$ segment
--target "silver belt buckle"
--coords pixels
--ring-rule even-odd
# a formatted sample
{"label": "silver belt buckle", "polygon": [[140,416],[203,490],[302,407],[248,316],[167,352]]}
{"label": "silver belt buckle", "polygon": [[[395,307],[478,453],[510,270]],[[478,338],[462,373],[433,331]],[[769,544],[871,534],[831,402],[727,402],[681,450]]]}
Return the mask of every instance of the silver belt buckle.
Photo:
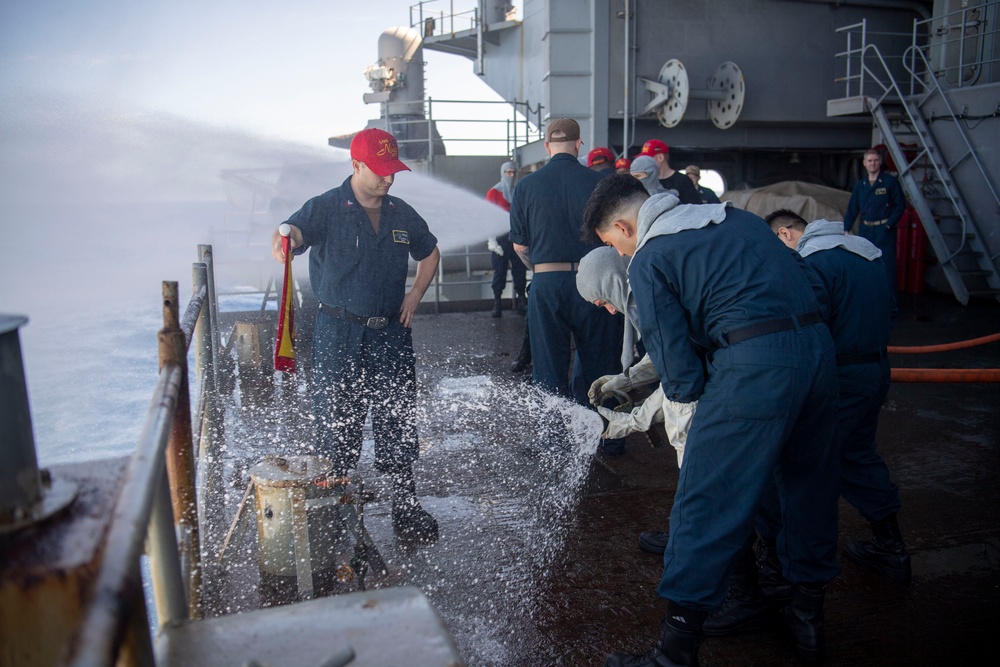
{"label": "silver belt buckle", "polygon": [[366,327],[376,330],[382,329],[386,327],[388,322],[388,318],[384,317],[369,317],[366,323]]}

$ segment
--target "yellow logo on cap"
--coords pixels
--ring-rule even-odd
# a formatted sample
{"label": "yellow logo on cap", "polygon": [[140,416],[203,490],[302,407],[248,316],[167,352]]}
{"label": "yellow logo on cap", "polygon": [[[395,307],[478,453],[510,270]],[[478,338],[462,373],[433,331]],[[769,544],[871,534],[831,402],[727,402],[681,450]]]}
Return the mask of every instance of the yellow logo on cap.
{"label": "yellow logo on cap", "polygon": [[382,148],[376,154],[376,156],[381,157],[389,154],[392,158],[398,158],[398,148],[396,142],[391,139],[380,139],[378,143],[382,144]]}

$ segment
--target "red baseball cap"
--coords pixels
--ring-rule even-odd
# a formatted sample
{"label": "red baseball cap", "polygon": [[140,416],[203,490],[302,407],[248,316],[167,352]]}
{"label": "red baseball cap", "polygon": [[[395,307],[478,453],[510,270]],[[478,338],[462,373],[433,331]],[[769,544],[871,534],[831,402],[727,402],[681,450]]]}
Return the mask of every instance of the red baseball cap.
{"label": "red baseball cap", "polygon": [[368,128],[357,133],[352,140],[350,147],[351,158],[362,162],[376,175],[383,177],[405,170],[411,170],[405,164],[398,159],[398,143],[393,135],[383,130],[375,128]]}
{"label": "red baseball cap", "polygon": [[587,156],[587,166],[589,167],[597,163],[604,161],[611,163],[615,159],[611,150],[605,147],[597,147],[590,151]]}
{"label": "red baseball cap", "polygon": [[663,141],[656,139],[650,139],[643,146],[641,154],[646,155],[653,156],[657,154],[669,154],[669,148]]}
{"label": "red baseball cap", "polygon": [[628,169],[631,165],[631,160],[624,156],[620,158],[615,162],[615,168],[618,169],[623,169],[621,168]]}

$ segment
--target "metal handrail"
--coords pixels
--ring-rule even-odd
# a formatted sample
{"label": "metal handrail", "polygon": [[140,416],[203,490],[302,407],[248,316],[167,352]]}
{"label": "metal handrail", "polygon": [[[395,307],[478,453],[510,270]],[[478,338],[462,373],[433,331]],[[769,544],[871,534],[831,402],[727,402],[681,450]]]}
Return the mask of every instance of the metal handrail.
{"label": "metal handrail", "polygon": [[[433,161],[434,123],[447,123],[467,125],[495,125],[504,124],[503,137],[490,138],[481,136],[466,138],[449,135],[447,142],[505,143],[505,151],[501,154],[510,156],[518,148],[541,139],[543,135],[541,116],[544,108],[540,103],[533,108],[528,101],[510,100],[470,100],[436,99],[429,97],[423,100],[415,100],[391,103],[398,115],[389,121],[389,131],[398,126],[426,124],[428,129],[426,138],[405,139],[397,137],[399,145],[427,143],[431,161]],[[510,114],[502,118],[487,118],[435,117],[435,108],[442,105],[488,105],[510,107]],[[412,117],[398,117],[402,114],[407,114]]]}
{"label": "metal handrail", "polygon": [[[137,664],[152,663],[152,649],[142,592],[142,582],[139,561],[148,534],[154,593],[160,626],[177,622],[192,615],[179,558],[179,548],[170,492],[175,490],[167,486],[167,463],[167,448],[191,451],[191,442],[176,442],[177,420],[191,421],[188,399],[186,354],[198,322],[206,316],[211,300],[208,284],[195,285],[195,292],[182,320],[178,319],[177,282],[163,282],[164,329],[159,334],[161,366],[155,389],[135,451],[129,461],[113,510],[104,545],[103,555],[84,617],[73,642],[69,662],[73,667],[88,667],[116,664],[123,647],[128,646],[128,661]],[[180,358],[173,357],[164,349],[179,342],[183,350]],[[189,585],[198,569],[197,543],[190,545],[195,554]],[[143,626],[143,632],[128,632],[138,626]],[[178,414],[185,405],[187,414]]]}
{"label": "metal handrail", "polygon": [[[986,64],[1000,63],[1000,57],[986,58],[986,45],[994,42],[990,37],[1000,34],[1000,25],[972,35],[966,34],[970,28],[978,29],[984,26],[988,28],[991,22],[997,25],[1000,12],[1000,0],[989,0],[982,4],[970,6],[914,22],[911,48],[929,52],[924,54],[926,60],[930,61],[929,53],[933,49],[940,53],[941,66],[933,69],[928,65],[928,71],[937,77],[948,75],[958,69],[955,85],[961,87],[968,85],[963,81],[962,70],[966,68],[981,73]],[[958,64],[951,66],[944,64],[948,49],[957,43],[959,51]],[[978,54],[966,63],[966,44],[971,39],[978,39]],[[918,43],[925,28],[927,35],[936,38],[924,47],[920,47]],[[959,35],[954,38],[939,39],[942,35],[946,35],[954,31]],[[960,20],[953,24],[949,20],[960,16]],[[920,74],[914,74],[914,79],[919,78]]]}
{"label": "metal handrail", "polygon": [[[991,181],[986,174],[986,170],[974,148],[964,132],[960,132],[966,150],[965,154],[972,158],[982,176],[985,183],[993,198],[995,204],[1000,208],[1000,198]],[[954,120],[958,118],[955,110],[940,84],[937,75],[929,77],[929,82],[920,82],[929,95],[938,95],[947,109],[950,118]],[[911,45],[904,54],[904,64],[914,81],[920,79],[915,66],[906,66],[907,56],[914,65],[917,55],[928,73],[930,69],[930,64],[922,50]],[[943,176],[938,172],[939,179]]]}

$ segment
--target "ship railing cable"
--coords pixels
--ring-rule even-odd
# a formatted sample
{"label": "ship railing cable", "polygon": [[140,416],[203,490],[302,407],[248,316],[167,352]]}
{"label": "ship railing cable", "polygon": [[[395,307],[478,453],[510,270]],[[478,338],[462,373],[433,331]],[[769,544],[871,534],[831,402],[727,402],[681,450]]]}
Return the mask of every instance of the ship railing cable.
{"label": "ship railing cable", "polygon": [[[211,298],[207,281],[197,277],[205,275],[204,266],[195,265],[195,292],[181,321],[179,313],[176,282],[163,282],[162,297],[164,328],[158,333],[160,372],[135,450],[126,467],[105,538],[103,555],[67,664],[77,667],[116,664],[124,654],[130,664],[155,664],[144,597],[140,561],[147,538],[155,603],[160,627],[199,616],[198,597],[200,563],[196,512],[192,501],[194,493],[193,447],[190,427],[191,415],[188,391],[187,351],[200,323],[208,316]],[[187,569],[182,567],[181,551],[187,557]],[[175,512],[180,503],[188,503],[187,509]]]}

